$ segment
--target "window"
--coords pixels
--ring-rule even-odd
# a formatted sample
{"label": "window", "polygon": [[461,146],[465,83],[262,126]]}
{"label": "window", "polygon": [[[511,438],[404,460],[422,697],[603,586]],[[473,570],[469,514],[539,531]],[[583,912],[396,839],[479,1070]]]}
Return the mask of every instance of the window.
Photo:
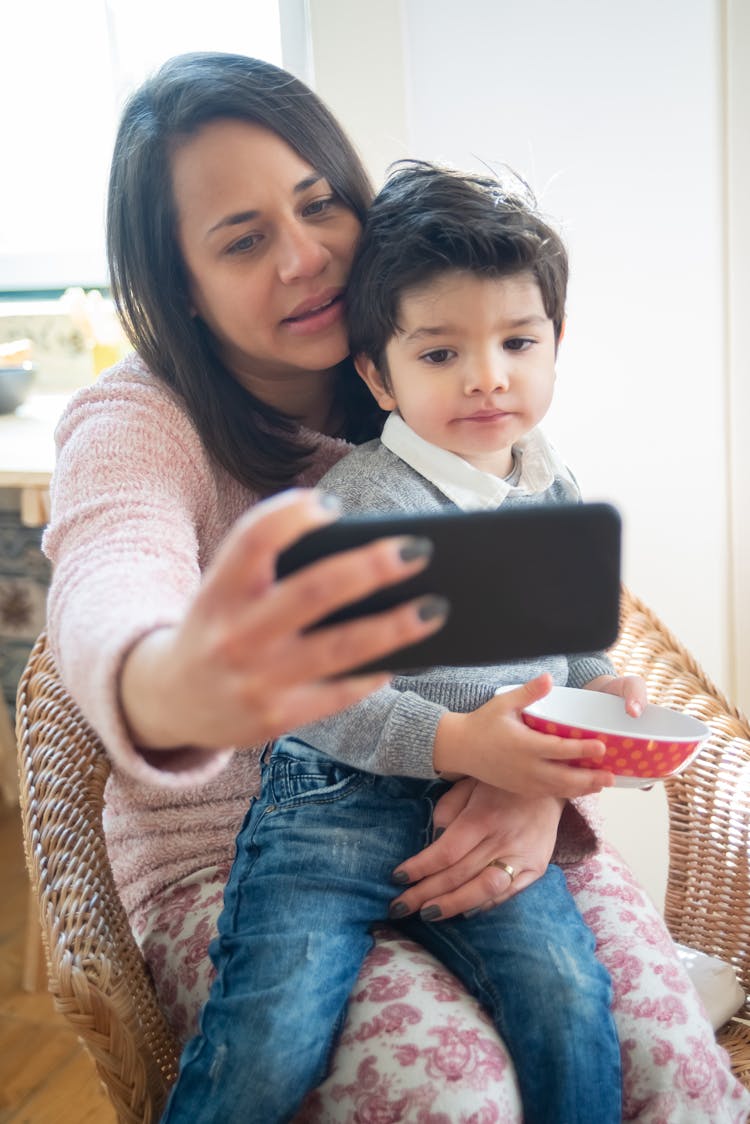
{"label": "window", "polygon": [[[285,54],[298,54],[304,38],[304,0],[208,0],[11,0],[3,9],[3,94],[0,126],[0,293],[64,289],[68,286],[98,287],[105,284],[104,229],[106,186],[114,135],[123,101],[148,73],[171,55],[191,50],[220,50],[255,55],[282,66]],[[282,37],[289,40],[289,52],[282,51]],[[286,65],[300,73],[291,60]]]}

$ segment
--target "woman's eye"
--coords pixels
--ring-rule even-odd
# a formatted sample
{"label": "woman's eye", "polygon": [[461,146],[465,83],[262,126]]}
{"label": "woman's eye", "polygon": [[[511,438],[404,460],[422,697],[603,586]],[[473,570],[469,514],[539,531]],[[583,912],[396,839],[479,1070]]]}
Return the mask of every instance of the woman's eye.
{"label": "woman's eye", "polygon": [[303,212],[305,216],[313,216],[321,214],[333,207],[337,200],[334,196],[329,196],[322,198],[313,200],[306,205]]}
{"label": "woman's eye", "polygon": [[504,346],[507,350],[516,351],[524,351],[533,345],[535,341],[533,339],[525,338],[511,338],[513,339],[506,340]]}
{"label": "woman's eye", "polygon": [[426,363],[438,365],[445,363],[455,356],[455,352],[450,349],[444,348],[439,349],[435,349],[423,354],[421,357]]}
{"label": "woman's eye", "polygon": [[247,234],[230,245],[226,252],[231,255],[244,253],[254,249],[261,239],[261,234]]}

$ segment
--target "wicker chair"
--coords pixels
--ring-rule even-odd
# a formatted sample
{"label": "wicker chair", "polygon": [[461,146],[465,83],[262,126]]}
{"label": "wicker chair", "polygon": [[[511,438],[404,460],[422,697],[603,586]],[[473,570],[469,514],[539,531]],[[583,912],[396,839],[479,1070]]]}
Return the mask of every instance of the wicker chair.
{"label": "wicker chair", "polygon": [[148,971],[136,945],[114,884],[105,848],[102,824],[103,794],[110,767],[102,746],[63,687],[42,634],[34,647],[18,688],[16,727],[20,770],[20,797],[26,857],[33,893],[38,903],[49,988],[57,1009],[67,1018],[90,1053],[122,1124],[156,1124],[178,1070],[179,1048],[159,1006]]}
{"label": "wicker chair", "polygon": [[[178,1049],[164,1018],[115,889],[103,841],[101,811],[108,764],[100,744],[61,685],[42,634],[34,648],[19,687],[17,719],[25,848],[33,890],[38,900],[50,990],[58,1009],[66,1016],[91,1053],[121,1122],[156,1122],[177,1069]],[[642,603],[625,592],[620,637],[612,653],[619,670],[644,675],[652,701],[685,710],[711,725],[710,743],[690,769],[668,784],[671,844],[665,918],[676,940],[733,963],[745,991],[750,992],[750,725],[716,690],[687,652]],[[730,1054],[735,1073],[750,1088],[750,1024],[750,1006],[719,1031],[719,1039]]]}

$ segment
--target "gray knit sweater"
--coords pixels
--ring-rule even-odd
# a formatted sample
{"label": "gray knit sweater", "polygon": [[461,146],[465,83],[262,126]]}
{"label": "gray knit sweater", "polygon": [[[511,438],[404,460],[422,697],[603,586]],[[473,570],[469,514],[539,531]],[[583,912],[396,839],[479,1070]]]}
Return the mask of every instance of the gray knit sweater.
{"label": "gray knit sweater", "polygon": [[[556,685],[581,687],[599,675],[614,674],[612,665],[602,652],[568,657],[560,656],[489,666],[467,667],[435,667],[410,675],[395,676],[390,685],[329,719],[302,727],[294,734],[333,758],[353,767],[377,774],[435,778],[432,759],[436,728],[443,712],[470,712],[490,700],[498,687],[525,682],[545,671],[551,674]],[[355,448],[323,477],[319,486],[340,499],[345,513],[430,512],[454,505],[432,484],[377,440]],[[571,502],[571,481],[556,479],[547,490],[534,494],[511,492],[502,506]]]}

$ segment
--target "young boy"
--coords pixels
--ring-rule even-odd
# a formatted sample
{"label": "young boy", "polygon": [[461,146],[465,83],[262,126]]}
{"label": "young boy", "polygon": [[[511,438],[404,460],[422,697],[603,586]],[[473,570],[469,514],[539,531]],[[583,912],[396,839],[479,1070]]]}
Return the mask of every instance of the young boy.
{"label": "young boy", "polygon": [[[266,1124],[291,1119],[307,1091],[321,1082],[357,973],[372,943],[371,928],[387,918],[443,961],[488,1010],[514,1061],[527,1124],[619,1124],[621,1117],[620,1051],[610,1008],[611,983],[557,864],[516,895],[506,896],[516,872],[503,855],[489,861],[506,881],[501,905],[441,920],[434,905],[415,915],[393,894],[394,868],[429,843],[433,805],[449,787],[440,774],[483,773],[467,763],[471,747],[486,745],[493,785],[529,795],[549,763],[549,738],[531,734],[520,720],[518,691],[494,698],[498,686],[533,681],[539,698],[553,682],[621,693],[633,713],[646,701],[642,682],[617,680],[603,653],[529,661],[499,667],[435,668],[401,677],[354,708],[278,742],[264,768],[262,790],[240,834],[214,955],[220,977],[202,1017],[202,1035],[185,1050],[180,1086],[184,1097],[211,1086],[212,1119],[222,1119],[222,1088],[228,1105],[237,1104],[237,1081],[249,1090],[245,1120]],[[339,497],[346,511],[436,510],[451,505],[464,509],[578,501],[576,482],[537,429],[551,402],[567,284],[567,261],[563,244],[525,199],[504,195],[498,183],[412,163],[393,175],[372,206],[350,279],[349,329],[358,371],[389,416],[381,440],[358,447],[325,477],[321,486]],[[558,839],[563,853],[571,819],[594,841],[581,815],[569,804]]]}

